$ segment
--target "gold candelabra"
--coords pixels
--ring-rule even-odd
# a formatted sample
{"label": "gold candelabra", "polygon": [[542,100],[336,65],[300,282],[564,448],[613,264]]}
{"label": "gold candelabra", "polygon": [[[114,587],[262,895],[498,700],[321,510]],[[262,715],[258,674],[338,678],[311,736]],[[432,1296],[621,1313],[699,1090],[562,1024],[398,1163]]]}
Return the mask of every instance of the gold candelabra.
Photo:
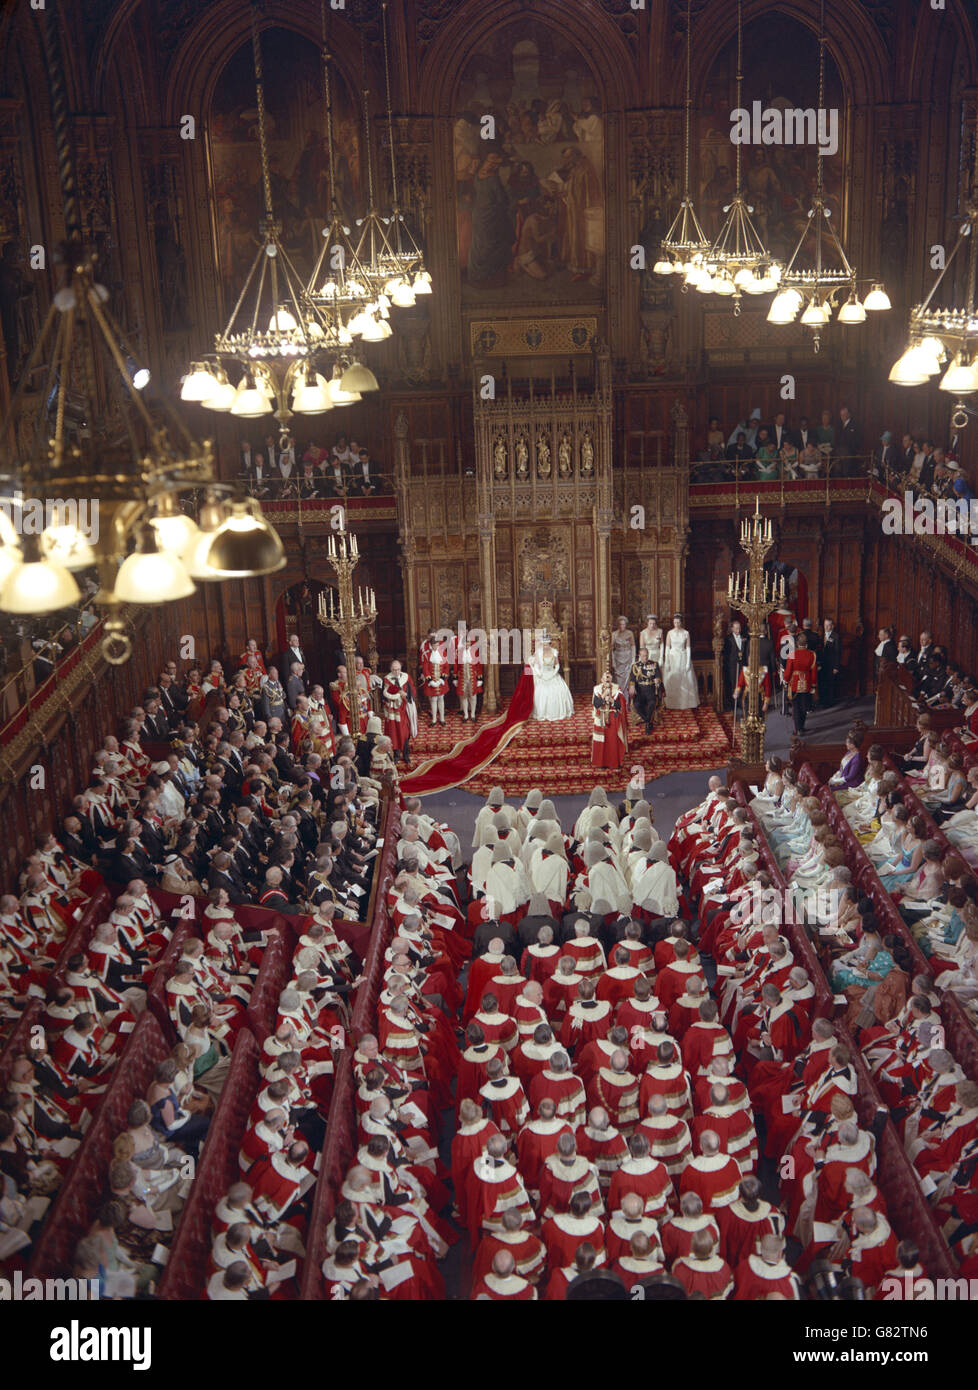
{"label": "gold candelabra", "polygon": [[759,650],[762,624],[785,598],[785,587],[783,575],[779,580],[764,573],[764,559],[774,543],[772,522],[760,516],[758,499],[755,503],[755,515],[741,522],[740,545],[748,557],[748,571],[742,574],[732,573],[728,579],[728,603],[745,615],[748,621],[749,637],[747,676],[747,712],[742,724],[741,750],[744,761],[748,763],[763,762],[765,722],[759,708],[760,670]]}
{"label": "gold candelabra", "polygon": [[360,738],[360,701],[356,670],[357,638],[360,632],[374,624],[377,613],[374,589],[359,586],[354,597],[353,573],[359,562],[359,552],[356,535],[344,531],[328,536],[328,558],[337,576],[337,595],[330,589],[328,606],[325,592],[320,590],[317,617],[321,625],[336,632],[340,638],[347,671],[347,687],[350,709],[350,726],[352,737]]}

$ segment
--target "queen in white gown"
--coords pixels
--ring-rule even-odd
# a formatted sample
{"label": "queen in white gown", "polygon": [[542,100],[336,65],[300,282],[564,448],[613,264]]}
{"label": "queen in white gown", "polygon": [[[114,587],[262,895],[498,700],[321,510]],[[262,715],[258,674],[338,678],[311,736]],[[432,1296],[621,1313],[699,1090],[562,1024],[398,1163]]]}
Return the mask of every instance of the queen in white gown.
{"label": "queen in white gown", "polygon": [[534,679],[533,718],[546,721],[557,721],[569,718],[574,714],[573,696],[560,673],[559,651],[546,639],[534,652],[529,662]]}
{"label": "queen in white gown", "polygon": [[676,614],[673,620],[673,626],[666,635],[664,645],[663,682],[666,709],[685,710],[696,708],[699,704],[698,686],[692,664],[690,635],[683,625],[682,615]]}

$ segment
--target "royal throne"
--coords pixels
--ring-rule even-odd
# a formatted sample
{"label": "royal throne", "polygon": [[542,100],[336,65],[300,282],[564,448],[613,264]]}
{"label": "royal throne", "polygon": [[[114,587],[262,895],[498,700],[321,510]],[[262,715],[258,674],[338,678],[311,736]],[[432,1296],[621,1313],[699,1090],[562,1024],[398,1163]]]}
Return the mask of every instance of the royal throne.
{"label": "royal throne", "polygon": [[541,632],[547,635],[551,641],[557,648],[560,654],[563,678],[570,688],[570,669],[569,636],[566,626],[559,623],[553,601],[549,599],[542,599],[536,604],[535,632]]}

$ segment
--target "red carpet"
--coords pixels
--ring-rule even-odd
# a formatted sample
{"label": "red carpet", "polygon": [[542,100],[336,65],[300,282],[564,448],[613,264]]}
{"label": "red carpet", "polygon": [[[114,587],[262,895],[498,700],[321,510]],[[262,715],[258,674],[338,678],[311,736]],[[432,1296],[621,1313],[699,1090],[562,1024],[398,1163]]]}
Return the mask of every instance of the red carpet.
{"label": "red carpet", "polygon": [[532,707],[532,679],[524,675],[505,713],[469,734],[457,711],[446,715],[446,727],[431,728],[419,706],[421,727],[414,745],[416,758],[424,760],[413,774],[401,778],[402,790],[409,793],[439,792],[464,783],[466,790],[483,796],[497,784],[509,795],[522,795],[537,786],[547,795],[587,794],[597,783],[611,789],[624,789],[637,765],[643,769],[647,782],[676,771],[713,768],[725,764],[730,754],[729,733],[711,707],[704,705],[693,711],[665,711],[655,732],[648,738],[635,719],[629,725],[629,754],[618,773],[591,767],[591,708],[589,695],[575,695],[575,716],[565,721],[546,723],[528,718]]}
{"label": "red carpet", "polygon": [[458,712],[447,713],[445,726],[424,728],[423,702],[419,703],[419,733],[415,743],[415,756],[420,761],[413,772],[400,778],[401,793],[412,795],[439,792],[469,781],[491,764],[520,732],[533,707],[533,677],[524,673],[504,713],[473,726],[463,722]]}

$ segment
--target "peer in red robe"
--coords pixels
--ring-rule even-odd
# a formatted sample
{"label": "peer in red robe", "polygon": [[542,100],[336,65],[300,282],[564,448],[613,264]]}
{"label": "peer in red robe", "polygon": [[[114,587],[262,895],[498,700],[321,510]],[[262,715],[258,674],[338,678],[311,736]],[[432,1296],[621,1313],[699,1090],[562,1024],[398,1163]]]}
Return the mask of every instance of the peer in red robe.
{"label": "peer in red robe", "polygon": [[627,724],[627,699],[614,683],[610,671],[606,671],[601,683],[594,687],[592,699],[592,765],[596,767],[616,769],[621,766],[628,751]]}

